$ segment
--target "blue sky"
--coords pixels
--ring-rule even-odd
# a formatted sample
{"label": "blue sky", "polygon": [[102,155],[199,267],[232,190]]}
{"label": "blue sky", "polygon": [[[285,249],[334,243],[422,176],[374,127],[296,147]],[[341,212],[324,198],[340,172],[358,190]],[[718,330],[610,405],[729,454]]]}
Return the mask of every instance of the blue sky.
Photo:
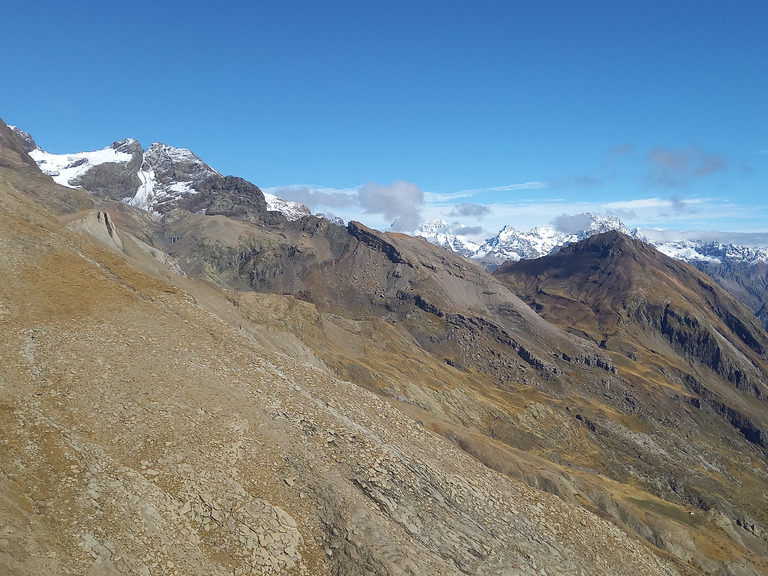
{"label": "blue sky", "polygon": [[768,3],[761,1],[597,1],[397,2],[218,2],[205,5],[176,2],[42,2],[30,0],[3,7],[1,118],[30,132],[43,149],[59,153],[98,149],[129,136],[147,146],[156,141],[190,149],[221,173],[239,175],[278,195],[307,203],[312,209],[386,229],[395,221],[404,230],[429,217],[464,223],[487,237],[507,223],[522,229],[549,223],[558,216],[586,211],[618,215],[630,226],[768,233]]}

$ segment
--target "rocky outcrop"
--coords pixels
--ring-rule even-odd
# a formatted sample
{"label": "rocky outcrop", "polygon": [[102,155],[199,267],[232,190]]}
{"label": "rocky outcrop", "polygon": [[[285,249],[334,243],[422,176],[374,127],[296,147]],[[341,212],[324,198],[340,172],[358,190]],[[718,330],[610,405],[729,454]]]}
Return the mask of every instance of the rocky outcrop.
{"label": "rocky outcrop", "polygon": [[73,186],[81,187],[90,192],[97,197],[120,201],[126,198],[133,198],[140,184],[138,173],[143,160],[143,152],[140,144],[136,140],[126,139],[112,144],[111,148],[118,152],[122,152],[131,156],[127,162],[108,162],[96,165],[69,183]]}
{"label": "rocky outcrop", "polygon": [[396,264],[405,264],[412,266],[410,262],[404,258],[398,249],[381,234],[365,226],[358,222],[353,221],[348,224],[348,230],[351,235],[361,242],[367,245],[373,249],[386,255],[390,261]]}
{"label": "rocky outcrop", "polygon": [[741,303],[753,312],[764,327],[768,327],[768,275],[768,261],[753,261],[745,259],[725,262],[697,261],[691,262],[694,266],[714,279],[717,284],[731,294]]}
{"label": "rocky outcrop", "polygon": [[[695,316],[688,314],[685,310],[675,309],[669,305],[664,306],[648,306],[636,312],[637,319],[660,332],[668,341],[672,347],[687,359],[705,365],[739,389],[752,395],[759,399],[765,399],[766,395],[765,387],[758,372],[749,357],[734,350],[723,337],[719,335],[712,326]],[[757,343],[752,333],[745,330],[743,323],[731,317],[726,317],[726,322],[736,323],[741,330],[735,332],[741,339],[761,350],[762,346]]]}
{"label": "rocky outcrop", "polygon": [[112,220],[107,211],[97,210],[91,210],[86,215],[71,221],[67,224],[67,228],[80,233],[89,235],[106,245],[121,251],[123,250],[123,243]]}
{"label": "rocky outcrop", "polygon": [[36,146],[30,135],[16,127],[9,127],[0,118],[0,166],[4,166],[8,168],[18,169],[19,163],[23,164],[28,173],[30,168],[36,173],[40,173],[36,162],[29,156],[29,152],[37,147]]}
{"label": "rocky outcrop", "polygon": [[24,150],[28,153],[36,149],[37,145],[31,135],[23,130],[15,126],[8,126],[11,130],[18,138]]}
{"label": "rocky outcrop", "polygon": [[[269,211],[262,192],[258,187],[243,179],[231,176],[224,177],[212,175],[196,184],[196,193],[174,201],[168,207],[175,206],[194,213],[203,213],[207,215],[221,215],[250,222],[271,225],[278,225],[287,219],[279,213]],[[166,208],[161,206],[161,210]]]}

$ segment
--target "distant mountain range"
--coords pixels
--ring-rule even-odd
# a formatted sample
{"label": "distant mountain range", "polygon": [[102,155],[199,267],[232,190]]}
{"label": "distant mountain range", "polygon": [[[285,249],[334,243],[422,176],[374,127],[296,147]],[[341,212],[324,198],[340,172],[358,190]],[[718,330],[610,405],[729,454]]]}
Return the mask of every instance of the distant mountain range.
{"label": "distant mountain range", "polygon": [[552,226],[535,227],[527,231],[521,231],[507,225],[497,234],[481,243],[471,240],[463,234],[464,225],[450,225],[443,220],[433,220],[424,223],[416,234],[435,244],[482,263],[492,271],[506,261],[516,261],[537,258],[558,252],[562,247],[598,234],[614,230],[652,245],[668,256],[691,263],[751,264],[768,263],[768,250],[757,248],[704,240],[658,241],[653,239],[641,228],[630,229],[614,216],[605,217],[584,212],[578,219],[583,223],[582,227],[571,232],[563,232]]}

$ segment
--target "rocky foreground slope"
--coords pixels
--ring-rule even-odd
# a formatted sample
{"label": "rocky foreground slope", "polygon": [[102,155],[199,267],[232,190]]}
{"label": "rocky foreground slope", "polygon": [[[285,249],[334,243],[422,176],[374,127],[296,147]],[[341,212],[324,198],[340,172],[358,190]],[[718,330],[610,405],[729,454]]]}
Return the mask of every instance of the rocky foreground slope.
{"label": "rocky foreground slope", "polygon": [[[257,187],[227,176],[191,199],[212,211],[178,204],[160,220],[127,204],[58,186],[38,169],[16,137],[0,123],[0,384],[0,573],[23,574],[759,574],[768,572],[764,513],[766,466],[764,450],[712,409],[694,413],[675,378],[691,370],[675,351],[660,354],[648,387],[627,356],[546,323],[498,281],[479,268],[416,238],[378,233],[354,222],[345,228],[312,216],[292,221],[268,209]],[[707,381],[728,389],[720,374],[702,369]]]}

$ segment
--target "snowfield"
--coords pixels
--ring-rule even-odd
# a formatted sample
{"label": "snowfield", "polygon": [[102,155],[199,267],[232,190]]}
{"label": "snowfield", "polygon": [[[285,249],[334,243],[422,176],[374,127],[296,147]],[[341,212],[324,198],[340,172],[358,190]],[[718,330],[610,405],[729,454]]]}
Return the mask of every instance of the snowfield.
{"label": "snowfield", "polygon": [[[55,182],[66,187],[78,188],[71,183],[89,170],[101,164],[108,163],[119,163],[131,161],[132,157],[130,153],[122,152],[120,148],[108,147],[101,150],[71,154],[53,154],[38,148],[30,152],[30,156],[34,159],[44,173],[52,176]],[[132,140],[122,141],[129,144]]]}

